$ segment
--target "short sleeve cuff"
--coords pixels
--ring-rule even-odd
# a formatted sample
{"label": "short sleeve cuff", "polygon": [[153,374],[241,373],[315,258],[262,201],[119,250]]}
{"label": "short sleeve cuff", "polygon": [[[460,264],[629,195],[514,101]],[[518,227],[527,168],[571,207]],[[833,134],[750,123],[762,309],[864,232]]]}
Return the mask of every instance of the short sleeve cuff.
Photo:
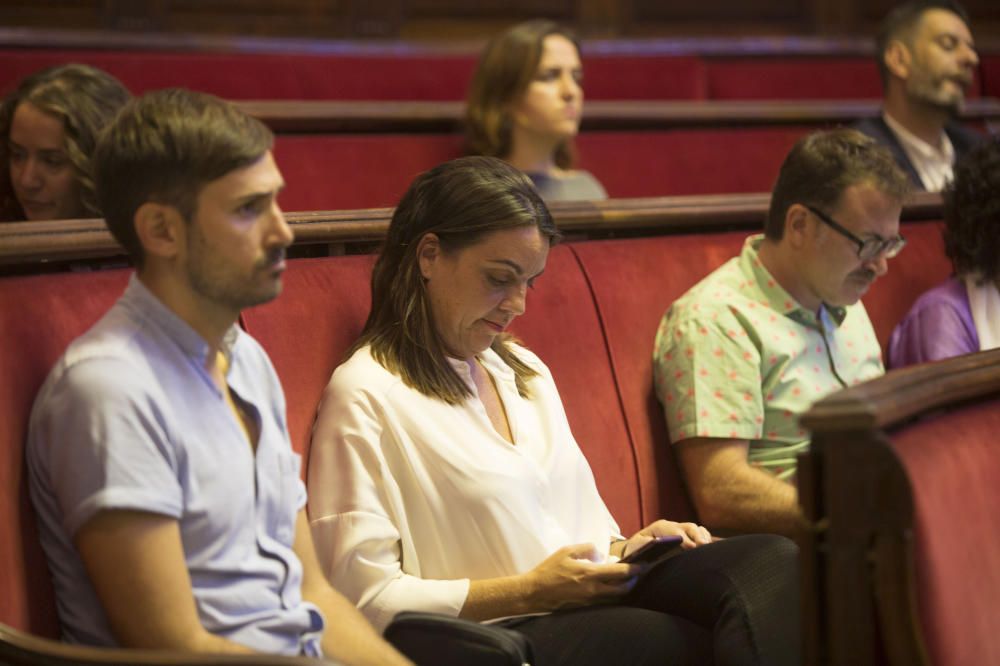
{"label": "short sleeve cuff", "polygon": [[134,510],[163,515],[177,519],[181,517],[183,509],[178,502],[149,491],[138,491],[133,488],[105,488],[87,498],[65,517],[64,527],[68,535],[75,536],[78,530],[98,513],[105,510]]}
{"label": "short sleeve cuff", "polygon": [[696,438],[709,438],[755,440],[762,438],[762,432],[759,427],[747,424],[744,419],[738,422],[728,423],[697,422],[683,423],[677,426],[672,426],[669,433],[671,442],[675,444],[684,440]]}

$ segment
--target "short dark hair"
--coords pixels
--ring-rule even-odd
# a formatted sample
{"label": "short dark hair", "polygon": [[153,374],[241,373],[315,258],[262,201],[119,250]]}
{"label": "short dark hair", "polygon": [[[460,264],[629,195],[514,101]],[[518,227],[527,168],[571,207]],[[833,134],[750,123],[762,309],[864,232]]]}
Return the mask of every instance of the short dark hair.
{"label": "short dark hair", "polygon": [[888,46],[892,41],[899,40],[909,44],[912,36],[912,32],[927,11],[935,9],[945,10],[957,14],[968,27],[970,20],[967,11],[957,2],[950,0],[914,0],[897,6],[890,11],[883,20],[876,38],[876,50],[877,62],[884,88],[890,79],[890,75],[885,63],[885,56]]}
{"label": "short dark hair", "polygon": [[961,277],[976,275],[984,282],[996,282],[1000,276],[1000,178],[1000,137],[991,137],[968,153],[955,165],[953,181],[943,190],[945,230],[943,235],[946,252],[952,263],[955,273]]}
{"label": "short dark hair", "polygon": [[94,158],[98,198],[109,229],[137,266],[143,266],[143,251],[134,226],[134,214],[143,203],[155,202],[174,206],[187,221],[195,214],[199,192],[204,186],[234,170],[253,164],[269,150],[273,143],[273,134],[268,128],[233,105],[211,95],[182,89],[168,89],[148,93],[134,100],[124,107],[115,120],[103,133]]}
{"label": "short dark hair", "polygon": [[92,165],[92,158],[100,132],[114,117],[117,112],[130,98],[130,94],[120,81],[102,70],[84,64],[67,64],[44,69],[27,77],[4,99],[0,111],[0,220],[25,220],[25,214],[14,193],[10,177],[10,155],[9,140],[14,114],[20,104],[26,102],[61,121],[65,135],[65,152],[74,170],[79,189],[79,215],[101,215],[97,202]]}
{"label": "short dark hair", "polygon": [[911,189],[909,179],[896,163],[889,151],[869,137],[853,129],[839,128],[809,134],[794,145],[782,164],[772,195],[765,230],[766,237],[776,241],[782,238],[788,209],[794,204],[810,205],[828,211],[836,206],[844,192],[853,185],[868,184],[902,202]]}
{"label": "short dark hair", "polygon": [[[553,245],[561,237],[546,206],[530,181],[524,174],[497,158],[472,156],[446,162],[418,176],[404,195],[394,212],[383,248],[373,270],[371,311],[360,338],[347,355],[365,345],[370,345],[373,357],[388,370],[399,375],[409,387],[452,404],[458,404],[472,394],[448,362],[445,347],[439,336],[419,265],[418,247],[422,238],[429,233],[437,235],[443,252],[451,253],[473,245],[495,231],[533,226]],[[519,392],[528,396],[526,381],[537,373],[517,358],[509,346],[509,336],[502,335],[495,338],[492,348],[514,371]]]}
{"label": "short dark hair", "polygon": [[[543,54],[545,38],[552,35],[560,35],[571,41],[579,51],[579,42],[568,28],[547,20],[534,20],[515,25],[492,39],[483,51],[470,84],[466,107],[467,153],[474,155],[482,155],[507,158],[512,150],[511,139],[512,126],[510,107],[523,97],[536,74]],[[566,169],[573,167],[574,155],[572,141],[566,141],[557,147],[554,159],[557,166]]]}

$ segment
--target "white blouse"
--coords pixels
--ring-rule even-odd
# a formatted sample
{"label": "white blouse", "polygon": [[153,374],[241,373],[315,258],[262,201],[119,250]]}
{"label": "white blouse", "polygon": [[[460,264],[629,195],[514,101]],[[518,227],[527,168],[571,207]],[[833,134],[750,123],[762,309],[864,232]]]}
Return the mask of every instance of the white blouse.
{"label": "white blouse", "polygon": [[[362,348],[336,370],[324,394],[313,433],[309,466],[309,513],[317,551],[328,579],[361,609],[375,626],[382,630],[398,611],[419,610],[458,615],[468,594],[469,580],[525,573],[562,546],[590,542],[606,558],[611,539],[620,537],[619,529],[598,494],[593,474],[571,433],[559,395],[547,367],[530,351],[514,346],[516,355],[540,374],[528,382],[532,398],[524,399],[517,392],[514,372],[490,349],[478,357],[493,379],[508,416],[514,446],[496,432],[480,400],[473,398],[454,406],[408,387],[373,359],[368,348]],[[468,364],[453,359],[452,365],[476,396]]]}

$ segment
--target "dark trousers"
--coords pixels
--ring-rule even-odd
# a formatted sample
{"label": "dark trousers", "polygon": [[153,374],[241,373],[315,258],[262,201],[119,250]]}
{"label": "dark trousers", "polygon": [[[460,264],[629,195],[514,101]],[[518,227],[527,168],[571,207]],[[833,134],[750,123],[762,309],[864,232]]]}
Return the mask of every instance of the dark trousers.
{"label": "dark trousers", "polygon": [[506,621],[503,625],[527,635],[533,645],[536,666],[608,664],[639,665],[793,666],[800,663],[798,550],[793,541],[771,534],[733,537],[681,553],[657,565],[643,577],[620,604],[595,606]]}

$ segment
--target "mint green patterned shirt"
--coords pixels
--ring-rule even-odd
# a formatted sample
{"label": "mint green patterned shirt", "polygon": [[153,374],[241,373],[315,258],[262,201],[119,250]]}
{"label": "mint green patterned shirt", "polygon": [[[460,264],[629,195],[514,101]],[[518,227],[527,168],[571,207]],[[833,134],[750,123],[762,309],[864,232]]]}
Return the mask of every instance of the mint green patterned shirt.
{"label": "mint green patterned shirt", "polygon": [[819,315],[802,307],[776,282],[757,257],[762,234],[748,238],[740,255],[713,272],[674,303],[662,318],[656,337],[654,355],[654,377],[657,394],[664,409],[672,442],[701,437],[749,440],[749,462],[787,480],[795,474],[796,455],[808,447],[810,434],[798,424],[798,416],[828,393],[883,375],[880,347],[862,303],[846,307],[821,306]]}

